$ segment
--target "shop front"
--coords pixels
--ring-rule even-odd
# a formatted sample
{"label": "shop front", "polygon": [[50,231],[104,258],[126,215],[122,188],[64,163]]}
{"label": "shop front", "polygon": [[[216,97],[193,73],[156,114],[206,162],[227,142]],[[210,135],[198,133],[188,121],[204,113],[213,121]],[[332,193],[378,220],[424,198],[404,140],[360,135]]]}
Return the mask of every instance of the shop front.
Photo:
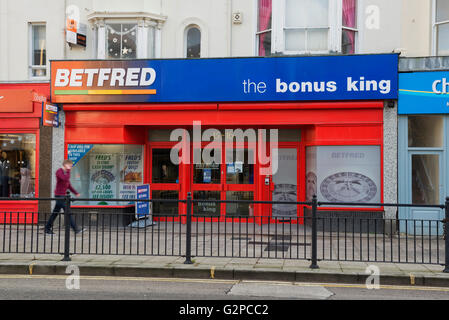
{"label": "shop front", "polygon": [[10,199],[6,201],[0,200],[0,211],[4,213],[0,217],[0,223],[36,223],[38,218],[37,214],[39,207],[38,201],[11,200],[11,198],[34,198],[39,196],[39,190],[45,189],[45,185],[41,186],[39,166],[41,146],[41,138],[47,135],[41,131],[42,123],[42,105],[50,96],[50,84],[27,84],[26,83],[0,84],[0,197]]}
{"label": "shop front", "polygon": [[[112,200],[134,198],[137,184],[149,184],[152,199],[186,199],[188,192],[196,199],[208,200],[307,201],[316,193],[319,201],[379,203],[383,201],[383,116],[384,100],[397,99],[397,55],[367,55],[361,56],[294,57],[180,60],[94,61],[52,61],[52,102],[62,104],[65,114],[65,156],[75,161],[72,177],[73,186],[81,192],[81,197],[92,199],[77,206],[92,208],[123,208],[128,204]],[[194,203],[193,219],[231,220],[260,217],[263,222],[297,220],[304,212],[302,206],[210,202]],[[153,204],[153,215],[172,215],[175,219],[185,211],[185,205],[171,202]],[[365,209],[329,208],[325,210],[363,213]],[[382,213],[382,208],[375,208],[376,212]]]}
{"label": "shop front", "polygon": [[[449,181],[448,171],[449,123],[449,99],[447,94],[449,90],[449,71],[433,71],[431,72],[417,72],[403,73],[399,74],[400,85],[398,105],[399,153],[399,201],[404,203],[423,204],[440,204],[444,203]],[[435,208],[401,208],[398,218],[415,220],[412,225],[401,224],[401,232],[413,232],[425,234],[442,234],[442,227],[437,229],[436,223],[432,224],[426,220],[441,220],[445,217],[443,210]]]}

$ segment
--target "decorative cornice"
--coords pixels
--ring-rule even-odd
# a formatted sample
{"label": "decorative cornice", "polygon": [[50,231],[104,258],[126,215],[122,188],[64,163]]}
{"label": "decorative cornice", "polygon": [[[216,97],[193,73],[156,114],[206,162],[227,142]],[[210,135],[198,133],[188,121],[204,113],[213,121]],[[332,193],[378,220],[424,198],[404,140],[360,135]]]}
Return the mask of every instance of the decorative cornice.
{"label": "decorative cornice", "polygon": [[148,12],[92,12],[87,15],[88,21],[95,24],[98,21],[109,19],[128,19],[143,20],[148,23],[155,22],[161,25],[167,20],[167,16],[165,16]]}

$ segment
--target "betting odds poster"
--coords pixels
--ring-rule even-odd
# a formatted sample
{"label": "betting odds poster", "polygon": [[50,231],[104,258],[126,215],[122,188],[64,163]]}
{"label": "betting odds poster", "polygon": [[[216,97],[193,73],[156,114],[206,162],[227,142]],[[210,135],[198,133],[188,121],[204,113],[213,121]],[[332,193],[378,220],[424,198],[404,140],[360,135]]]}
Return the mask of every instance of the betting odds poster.
{"label": "betting odds poster", "polygon": [[[109,153],[97,153],[99,154],[94,154],[90,157],[89,166],[90,187],[89,194],[92,199],[113,199],[117,198],[117,178],[115,174],[116,170],[116,163],[117,159],[115,154]],[[104,200],[101,200],[96,204],[101,205],[106,205],[111,204]]]}
{"label": "betting odds poster", "polygon": [[142,155],[139,151],[139,153],[132,153],[122,154],[119,156],[120,160],[119,162],[120,174],[119,191],[120,199],[131,199],[135,198],[136,192],[136,186],[143,183],[143,175],[142,177],[143,170]]}

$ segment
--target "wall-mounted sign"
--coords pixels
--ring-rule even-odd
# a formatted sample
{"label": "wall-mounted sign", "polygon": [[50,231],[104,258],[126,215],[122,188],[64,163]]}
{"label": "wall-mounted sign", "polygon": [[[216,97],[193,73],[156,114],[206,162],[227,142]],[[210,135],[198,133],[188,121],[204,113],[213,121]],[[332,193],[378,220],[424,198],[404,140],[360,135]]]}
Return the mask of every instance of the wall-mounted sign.
{"label": "wall-mounted sign", "polygon": [[67,18],[66,35],[66,40],[69,44],[73,44],[81,46],[86,47],[86,43],[87,25],[79,22],[72,18]]}
{"label": "wall-mounted sign", "polygon": [[59,127],[59,110],[58,106],[49,104],[43,101],[42,106],[42,125],[45,126],[55,127]]}
{"label": "wall-mounted sign", "polygon": [[51,61],[51,101],[57,103],[94,102],[98,103],[125,102],[215,102],[248,101],[283,101],[397,99],[398,74],[398,54],[382,54],[376,55],[323,56],[310,57],[231,58],[152,60],[115,60]]}
{"label": "wall-mounted sign", "polygon": [[439,71],[435,72],[423,72],[401,73],[399,76],[399,89],[398,112],[400,114],[442,114],[449,113],[449,71]]}

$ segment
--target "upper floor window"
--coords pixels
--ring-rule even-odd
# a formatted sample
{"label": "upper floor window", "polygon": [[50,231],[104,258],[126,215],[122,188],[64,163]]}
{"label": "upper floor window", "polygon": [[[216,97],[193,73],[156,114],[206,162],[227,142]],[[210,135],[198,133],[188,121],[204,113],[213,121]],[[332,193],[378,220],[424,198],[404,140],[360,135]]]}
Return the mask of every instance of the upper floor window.
{"label": "upper floor window", "polygon": [[434,46],[436,55],[449,55],[449,1],[445,0],[435,0],[434,29],[434,40],[435,45]]}
{"label": "upper floor window", "polygon": [[160,42],[163,23],[164,23],[168,17],[148,12],[92,12],[86,17],[96,30],[93,36],[94,41],[96,45],[95,57],[98,59],[135,59],[158,58],[160,57],[161,46]]}
{"label": "upper floor window", "polygon": [[186,57],[189,58],[197,58],[201,57],[201,31],[196,27],[190,27],[187,29],[186,36]]}
{"label": "upper floor window", "polygon": [[357,27],[357,16],[356,0],[342,0],[342,19],[341,52],[344,54],[355,54],[355,47],[357,32],[358,32]]}
{"label": "upper floor window", "polygon": [[46,28],[45,24],[30,24],[30,58],[29,67],[30,77],[33,78],[46,77],[46,61],[47,60],[46,53]]}
{"label": "upper floor window", "polygon": [[272,0],[258,0],[258,20],[257,39],[259,56],[269,56],[271,53],[271,35],[272,13]]}
{"label": "upper floor window", "polygon": [[257,40],[258,55],[263,56],[281,52],[287,54],[310,53],[327,53],[332,52],[355,53],[356,49],[357,27],[357,16],[356,0],[280,0],[276,1],[268,0],[259,0]]}
{"label": "upper floor window", "polygon": [[137,24],[113,23],[107,23],[105,27],[107,36],[106,46],[106,57],[109,59],[131,59],[136,58],[137,44],[136,46],[137,34]]}

